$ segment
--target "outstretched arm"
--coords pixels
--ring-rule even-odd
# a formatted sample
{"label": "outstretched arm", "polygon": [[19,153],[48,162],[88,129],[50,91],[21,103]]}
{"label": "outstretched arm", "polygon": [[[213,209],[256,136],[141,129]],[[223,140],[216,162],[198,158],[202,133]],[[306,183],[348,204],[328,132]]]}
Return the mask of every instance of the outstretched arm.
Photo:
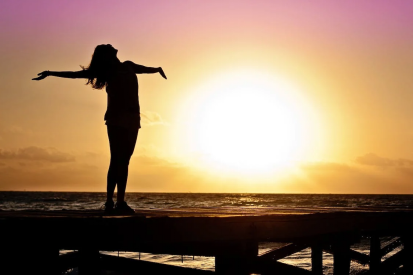
{"label": "outstretched arm", "polygon": [[64,78],[74,78],[72,79],[79,78],[83,78],[88,79],[90,76],[90,72],[87,70],[83,70],[79,71],[63,71],[59,72],[55,71],[44,71],[40,73],[39,73],[37,78],[33,78],[32,80],[41,80],[49,76],[52,76]]}
{"label": "outstretched arm", "polygon": [[148,67],[141,65],[136,64],[131,61],[126,61],[123,63],[125,63],[132,67],[135,73],[138,74],[145,74],[156,73],[160,73],[163,78],[167,79],[167,78],[161,67],[155,67],[157,68],[152,67]]}

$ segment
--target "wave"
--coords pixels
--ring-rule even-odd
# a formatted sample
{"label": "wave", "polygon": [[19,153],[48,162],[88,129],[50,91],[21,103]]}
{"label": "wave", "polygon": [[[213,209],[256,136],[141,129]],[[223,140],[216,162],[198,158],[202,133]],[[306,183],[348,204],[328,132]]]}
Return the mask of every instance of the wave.
{"label": "wave", "polygon": [[[344,207],[357,208],[406,209],[413,208],[413,195],[364,195],[298,194],[196,194],[192,193],[188,194],[144,193],[127,193],[126,197],[128,204],[135,208],[167,208],[232,207],[260,207],[283,208],[342,208]],[[91,193],[39,192],[0,192],[0,209],[5,210],[15,210],[39,208],[44,210],[53,209],[70,209],[75,210],[99,208],[105,201],[106,197],[105,193]]]}

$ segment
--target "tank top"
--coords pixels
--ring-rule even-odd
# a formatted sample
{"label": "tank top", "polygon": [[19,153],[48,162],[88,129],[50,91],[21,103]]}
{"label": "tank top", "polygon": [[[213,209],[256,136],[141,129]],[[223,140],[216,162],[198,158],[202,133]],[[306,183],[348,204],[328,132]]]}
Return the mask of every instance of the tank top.
{"label": "tank top", "polygon": [[113,73],[107,82],[106,88],[107,96],[107,109],[104,118],[106,125],[116,125],[128,128],[134,128],[132,129],[140,128],[140,110],[138,92],[138,80],[136,75],[132,68],[123,62],[119,70]]}

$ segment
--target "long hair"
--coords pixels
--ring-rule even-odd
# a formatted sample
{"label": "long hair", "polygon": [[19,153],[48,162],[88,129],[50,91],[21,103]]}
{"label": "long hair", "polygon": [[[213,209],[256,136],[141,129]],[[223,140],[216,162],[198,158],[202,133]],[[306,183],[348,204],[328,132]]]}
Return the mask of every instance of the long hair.
{"label": "long hair", "polygon": [[81,66],[83,70],[89,70],[91,74],[87,81],[86,85],[90,84],[95,89],[101,89],[105,87],[107,83],[109,75],[113,69],[113,62],[112,64],[113,57],[113,53],[111,53],[110,48],[106,45],[98,45],[95,49],[90,63],[88,67]]}

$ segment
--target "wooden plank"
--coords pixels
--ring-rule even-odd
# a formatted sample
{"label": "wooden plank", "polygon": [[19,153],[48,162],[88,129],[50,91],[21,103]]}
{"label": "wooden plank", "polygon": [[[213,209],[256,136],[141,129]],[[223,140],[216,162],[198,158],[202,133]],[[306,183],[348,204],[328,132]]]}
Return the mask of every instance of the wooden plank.
{"label": "wooden plank", "polygon": [[383,262],[382,263],[380,269],[381,274],[391,274],[403,264],[404,258],[404,254],[403,250],[402,250],[397,253],[393,255]]}
{"label": "wooden plank", "polygon": [[379,208],[363,208],[337,207],[333,208],[323,207],[296,207],[292,208],[272,207],[191,207],[189,208],[143,208],[135,209],[135,213],[127,215],[106,214],[101,210],[92,209],[86,210],[55,210],[51,211],[37,210],[9,211],[1,211],[1,217],[84,217],[82,218],[90,217],[162,217],[216,217],[241,216],[283,215],[315,214],[317,213],[332,214],[336,213],[371,214],[374,216],[381,216],[387,213],[399,214],[412,212],[413,209],[396,210],[387,207]]}
{"label": "wooden plank", "polygon": [[[369,264],[370,259],[368,255],[361,253],[351,249],[349,249],[349,253],[350,259],[360,264],[366,265],[364,264]],[[326,253],[334,254],[334,251],[331,249],[324,248],[323,251],[328,252]]]}
{"label": "wooden plank", "polygon": [[254,274],[269,275],[310,275],[314,274],[311,271],[290,265],[268,259],[257,259],[256,264],[254,270],[253,269]]}
{"label": "wooden plank", "polygon": [[75,252],[70,252],[59,256],[58,260],[58,264],[60,272],[63,273],[70,269],[74,268],[79,266],[79,254],[76,250]]}
{"label": "wooden plank", "polygon": [[169,265],[145,261],[107,255],[105,254],[99,254],[102,262],[102,268],[105,270],[109,270],[115,272],[115,274],[123,274],[146,275],[169,275],[173,274],[178,275],[211,275],[215,272],[196,269],[188,268]]}
{"label": "wooden plank", "polygon": [[395,239],[380,250],[380,255],[383,256],[384,256],[398,247],[402,245],[402,240],[399,238],[397,238]]}
{"label": "wooden plank", "polygon": [[[324,235],[348,231],[359,231],[377,226],[382,229],[398,231],[401,227],[407,224],[413,224],[413,213],[387,214],[380,215],[361,213],[326,213],[324,214],[298,215],[294,214],[226,217],[155,217],[151,218],[129,217],[49,217],[42,218],[36,217],[4,217],[0,222],[0,226],[9,225],[9,231],[1,227],[0,232],[9,232],[11,238],[15,229],[22,226],[32,228],[34,224],[43,232],[51,234],[58,232],[62,234],[56,241],[61,249],[78,249],[81,244],[86,241],[96,242],[101,250],[122,246],[127,250],[128,245],[131,250],[136,250],[138,244],[145,242],[149,243],[156,242],[203,242],[251,239],[251,224],[257,229],[255,236],[257,240],[278,241],[292,241],[300,239],[310,240],[317,235]],[[105,244],[100,242],[105,239]],[[85,229],[90,230],[86,234]],[[118,235],[112,233],[123,233]],[[108,239],[104,237],[114,237]]]}
{"label": "wooden plank", "polygon": [[309,247],[308,245],[304,244],[299,244],[291,243],[281,247],[269,250],[263,253],[258,256],[259,259],[267,259],[276,261],[277,260],[281,259],[298,252],[304,250],[304,249]]}
{"label": "wooden plank", "polygon": [[353,260],[361,264],[365,265],[370,263],[370,257],[367,255],[354,250],[350,249],[350,256],[351,260]]}
{"label": "wooden plank", "polygon": [[[324,234],[355,230],[354,222],[346,218],[340,219],[333,217],[330,220],[320,216],[308,217],[302,215],[299,217],[293,217],[287,218],[266,216],[260,217],[239,217],[217,218],[159,218],[147,219],[144,226],[146,230],[142,237],[146,241],[161,241],[166,242],[175,241],[179,242],[188,241],[202,241],[239,240],[251,239],[251,235],[250,231],[251,225],[255,225],[257,230],[256,237],[259,240],[276,240],[281,241],[296,238],[301,238]],[[164,229],[168,229],[168,233],[165,233]]]}

